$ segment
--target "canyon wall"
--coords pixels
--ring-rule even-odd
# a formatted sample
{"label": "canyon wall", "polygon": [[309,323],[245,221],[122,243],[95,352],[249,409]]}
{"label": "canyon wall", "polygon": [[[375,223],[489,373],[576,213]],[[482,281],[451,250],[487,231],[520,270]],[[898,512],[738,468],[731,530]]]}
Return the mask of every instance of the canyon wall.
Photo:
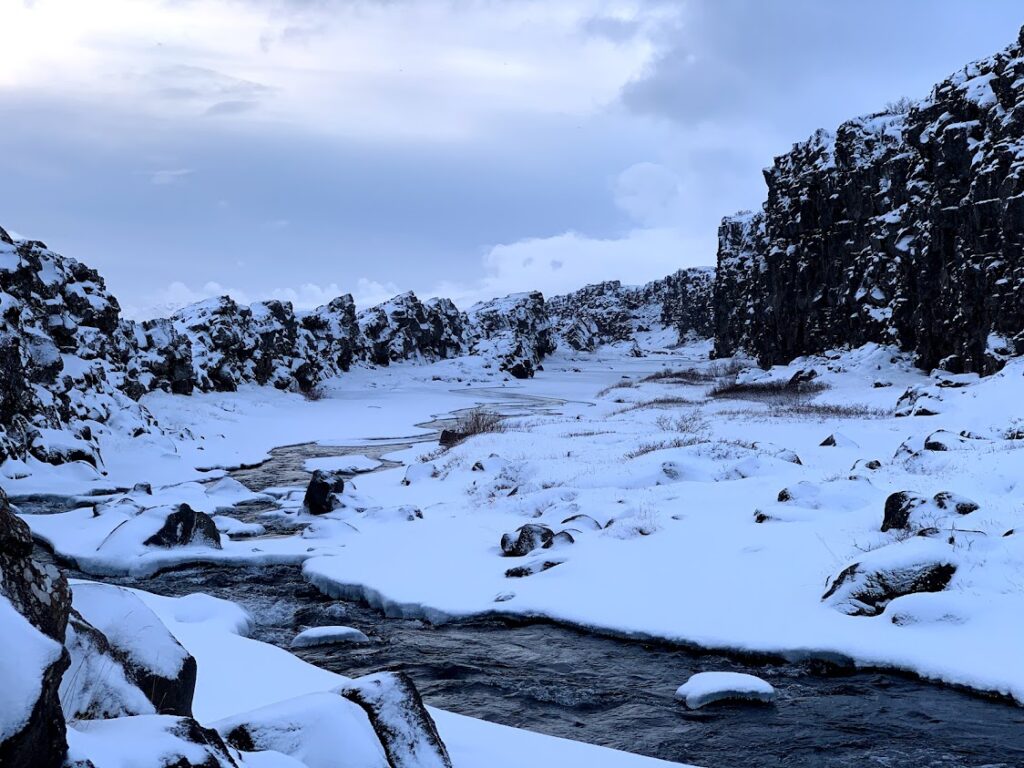
{"label": "canyon wall", "polygon": [[719,231],[718,271],[714,302],[716,353],[724,357],[745,349],[765,364],[784,363],[799,355],[868,342],[891,343],[914,353],[920,367],[987,373],[999,368],[1006,356],[1024,353],[1024,64],[1021,39],[1003,52],[967,66],[935,87],[928,98],[844,123],[835,132],[819,131],[778,159],[764,172],[769,192],[762,210],[725,218]]}

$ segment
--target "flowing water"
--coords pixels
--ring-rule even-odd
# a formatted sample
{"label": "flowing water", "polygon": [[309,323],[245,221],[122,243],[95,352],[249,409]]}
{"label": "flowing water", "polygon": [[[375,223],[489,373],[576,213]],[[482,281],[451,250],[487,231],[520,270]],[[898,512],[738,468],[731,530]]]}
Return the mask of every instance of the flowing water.
{"label": "flowing water", "polygon": [[[868,768],[1021,768],[1024,764],[1024,708],[892,673],[856,670],[833,663],[741,658],[654,643],[620,640],[544,622],[490,618],[432,626],[423,622],[387,618],[367,606],[327,599],[302,579],[299,568],[280,566],[256,568],[194,567],[167,572],[148,579],[115,578],[110,581],[171,596],[200,591],[242,603],[254,617],[254,638],[287,648],[295,633],[309,627],[340,624],[359,628],[371,638],[370,644],[299,649],[296,654],[313,664],[353,677],[381,670],[401,670],[413,677],[428,704],[487,720],[666,759],[719,768]],[[777,702],[771,706],[722,704],[691,712],[673,699],[674,689],[696,671],[741,671],[761,676],[777,688]],[[424,440],[417,437],[350,447],[303,445],[276,449],[263,465],[235,470],[232,475],[253,488],[305,484],[304,461],[310,457],[359,453],[376,457]],[[59,511],[77,503],[57,496],[17,500],[24,512]],[[553,401],[503,403],[527,412],[551,408]],[[259,506],[239,511],[242,517],[258,515]]]}

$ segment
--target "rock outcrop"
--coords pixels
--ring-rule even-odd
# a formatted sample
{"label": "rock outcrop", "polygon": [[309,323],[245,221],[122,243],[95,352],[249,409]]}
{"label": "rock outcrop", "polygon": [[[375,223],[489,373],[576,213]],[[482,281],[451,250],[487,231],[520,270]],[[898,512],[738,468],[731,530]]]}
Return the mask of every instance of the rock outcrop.
{"label": "rock outcrop", "polygon": [[304,393],[357,364],[384,366],[401,361],[432,362],[470,354],[486,359],[497,369],[518,378],[531,378],[558,344],[577,350],[592,350],[603,344],[629,342],[650,331],[667,344],[679,338],[710,336],[712,269],[686,269],[638,288],[623,287],[619,282],[600,283],[548,301],[538,292],[521,293],[480,303],[463,312],[449,299],[422,301],[410,292],[358,313],[351,295],[343,295],[310,312],[297,314],[290,303],[273,300],[245,306],[226,296],[203,300],[166,317],[139,323],[122,318],[119,306],[96,271],[50,250],[41,242],[14,239],[0,228],[0,461],[84,462],[103,472],[99,436],[112,427],[138,438],[161,428],[138,399],[155,390],[186,396],[194,392],[233,391],[249,383]]}
{"label": "rock outcrop", "polygon": [[695,338],[709,338],[713,333],[712,310],[714,270],[706,267],[678,271],[662,279],[637,287],[624,286],[618,281],[609,281],[587,286],[575,292],[548,299],[547,308],[556,344],[581,351],[592,351],[601,345],[635,341],[638,335],[668,329],[674,332],[680,341]]}
{"label": "rock outcrop", "polygon": [[869,342],[890,343],[915,353],[920,367],[990,373],[1009,355],[1024,353],[1024,166],[1024,36],[1002,53],[969,65],[935,87],[928,98],[900,108],[849,121],[833,132],[819,131],[778,159],[765,173],[769,193],[762,211],[725,218],[719,231],[718,275],[715,290],[716,353],[722,357],[749,350],[764,364],[783,363],[804,354]]}
{"label": "rock outcrop", "polygon": [[474,329],[475,338],[471,349],[472,353],[496,360],[501,370],[507,371],[517,378],[531,378],[544,356],[553,352],[555,348],[550,321],[542,293],[530,292],[511,295],[503,298],[476,304],[467,312],[468,318]]}
{"label": "rock outcrop", "polygon": [[66,579],[52,566],[42,565],[32,558],[32,538],[28,526],[11,511],[5,494],[0,490],[0,644],[5,650],[0,665],[4,705],[0,714],[0,764],[7,768],[56,768],[62,764],[67,748],[65,721],[59,697],[61,679],[71,660],[63,642],[72,605]]}

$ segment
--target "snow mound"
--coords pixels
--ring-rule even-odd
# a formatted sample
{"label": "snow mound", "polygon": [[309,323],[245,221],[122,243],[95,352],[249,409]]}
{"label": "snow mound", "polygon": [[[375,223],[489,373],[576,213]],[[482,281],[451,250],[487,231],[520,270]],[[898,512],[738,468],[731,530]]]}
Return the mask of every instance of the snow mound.
{"label": "snow mound", "polygon": [[676,690],[676,698],[684,701],[688,709],[697,709],[715,702],[725,700],[733,701],[737,700],[770,703],[775,699],[775,690],[772,685],[758,677],[744,673],[728,672],[702,672],[691,676],[688,681]]}
{"label": "snow mound", "polygon": [[298,648],[340,644],[360,644],[369,642],[368,636],[359,630],[351,627],[343,626],[323,626],[308,629],[301,632],[294,637],[291,643],[291,647]]}

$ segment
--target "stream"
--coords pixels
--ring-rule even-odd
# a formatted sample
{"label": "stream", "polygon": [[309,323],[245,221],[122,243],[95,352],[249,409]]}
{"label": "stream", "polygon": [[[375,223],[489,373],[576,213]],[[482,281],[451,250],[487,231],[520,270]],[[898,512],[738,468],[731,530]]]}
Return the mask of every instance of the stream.
{"label": "stream", "polygon": [[[387,669],[409,673],[430,705],[495,722],[670,760],[717,768],[865,768],[1019,768],[1024,765],[1024,707],[888,672],[863,671],[820,662],[795,663],[694,651],[657,643],[616,639],[540,621],[487,618],[433,626],[419,621],[388,618],[363,604],[328,599],[303,580],[298,567],[223,568],[206,566],[177,569],[147,579],[107,578],[111,582],[172,596],[201,591],[242,604],[254,616],[253,638],[287,648],[296,633],[308,627],[339,624],[355,627],[370,636],[369,644],[298,649],[295,653],[310,663],[353,677]],[[254,490],[283,485],[304,485],[309,476],[302,466],[308,458],[359,453],[376,458],[411,445],[436,441],[436,433],[349,446],[298,445],[279,448],[261,465],[233,470],[230,474]],[[674,690],[693,673],[710,670],[749,672],[765,679],[777,689],[777,702],[771,706],[721,704],[691,712],[673,699]],[[504,396],[496,402],[503,414],[549,412],[559,401]],[[71,502],[54,497],[16,499],[23,512],[59,511]],[[450,418],[419,425],[436,430],[451,424]],[[255,519],[261,508],[239,509],[240,517]]]}

